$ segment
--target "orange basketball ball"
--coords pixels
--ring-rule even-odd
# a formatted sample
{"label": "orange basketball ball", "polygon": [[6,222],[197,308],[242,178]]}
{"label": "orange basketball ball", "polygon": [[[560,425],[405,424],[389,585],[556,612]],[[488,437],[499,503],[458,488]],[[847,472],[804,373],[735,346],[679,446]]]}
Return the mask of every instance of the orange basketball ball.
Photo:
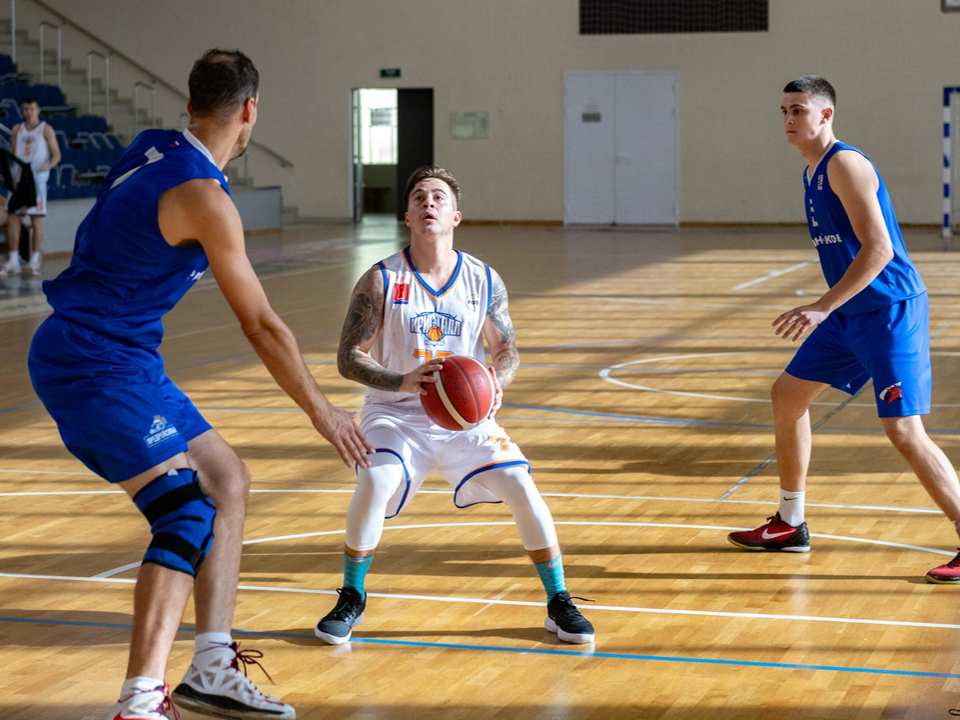
{"label": "orange basketball ball", "polygon": [[422,405],[429,418],[438,425],[449,430],[463,430],[475,427],[485,420],[493,405],[495,391],[492,380],[486,366],[474,358],[466,356],[453,356],[444,358],[441,371],[434,371],[435,383],[425,383],[421,386],[427,391],[426,395],[420,395]]}

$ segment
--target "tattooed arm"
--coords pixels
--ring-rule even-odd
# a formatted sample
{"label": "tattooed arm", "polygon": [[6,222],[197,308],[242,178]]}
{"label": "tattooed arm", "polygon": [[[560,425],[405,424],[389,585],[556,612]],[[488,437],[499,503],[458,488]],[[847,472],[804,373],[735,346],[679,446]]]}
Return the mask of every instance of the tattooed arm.
{"label": "tattooed arm", "polygon": [[422,382],[434,382],[432,372],[441,368],[440,362],[426,363],[410,373],[402,374],[384,367],[369,354],[381,325],[381,313],[385,292],[381,270],[375,265],[361,277],[353,292],[348,311],[342,330],[337,359],[338,370],[342,376],[372,388],[393,392],[426,393],[421,387]]}
{"label": "tattooed arm", "polygon": [[492,364],[501,388],[505,388],[513,381],[520,363],[519,356],[516,346],[513,323],[508,310],[508,296],[506,288],[499,274],[491,269],[491,296],[490,307],[482,330],[492,357]]}

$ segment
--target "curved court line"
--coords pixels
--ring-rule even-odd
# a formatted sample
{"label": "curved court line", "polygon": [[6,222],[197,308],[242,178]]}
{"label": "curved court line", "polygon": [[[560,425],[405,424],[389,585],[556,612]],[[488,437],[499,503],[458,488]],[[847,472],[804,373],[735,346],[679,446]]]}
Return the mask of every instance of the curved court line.
{"label": "curved court line", "polygon": [[[518,647],[371,638],[365,638],[353,636],[351,642],[380,645],[530,654],[585,658],[639,660],[665,662],[705,664],[783,669],[797,669],[919,677],[960,678],[960,674],[855,667],[740,660],[635,654],[541,648],[522,648]],[[63,626],[130,629],[133,624],[5,617],[0,615],[0,622]],[[314,639],[312,635],[277,631],[264,631],[232,629],[230,634],[273,638]],[[180,626],[177,632],[195,632],[196,627]]]}
{"label": "curved court line", "polygon": [[[606,367],[599,372],[599,377],[609,383],[631,389],[671,395],[741,402],[770,404],[770,398],[751,398],[662,389],[628,382],[610,376],[612,372],[632,366],[658,362],[696,358],[752,354],[757,351],[741,351],[689,354],[674,356],[658,357],[629,361]],[[953,408],[960,407],[960,403],[931,403],[932,408]],[[858,403],[850,402],[846,404],[851,407],[875,407],[875,403]],[[834,407],[837,403],[816,401],[810,405],[817,406],[827,406]],[[947,354],[940,352],[934,352],[930,354]]]}
{"label": "curved court line", "polygon": [[[556,525],[576,526],[645,527],[728,531],[741,531],[751,529],[739,527],[681,524],[659,523],[645,523],[606,521],[555,521]],[[957,553],[927,547],[872,539],[814,533],[810,533],[811,537],[846,541],[858,543],[871,544],[943,555],[953,557]],[[514,521],[494,521],[491,522],[437,523],[385,526],[384,530],[400,530],[457,527],[467,527],[514,526]],[[242,541],[243,546],[261,544],[271,542],[345,534],[345,529],[286,535],[247,540]],[[105,579],[140,566],[140,561],[102,571],[93,578]]]}
{"label": "curved court line", "polygon": [[[665,608],[654,608],[590,604],[590,610],[647,614],[728,618],[735,619],[778,620],[867,625],[889,627],[909,627],[951,630],[960,630],[960,624],[819,616],[753,613],[742,613],[726,611],[687,610]],[[450,603],[544,608],[544,602],[521,601],[484,598],[449,597],[393,593],[367,592],[367,596],[395,600],[413,600]],[[136,579],[22,574],[14,573],[0,573],[0,578],[103,583],[135,584]],[[249,585],[239,584],[238,590],[314,595],[337,595],[336,590]]]}

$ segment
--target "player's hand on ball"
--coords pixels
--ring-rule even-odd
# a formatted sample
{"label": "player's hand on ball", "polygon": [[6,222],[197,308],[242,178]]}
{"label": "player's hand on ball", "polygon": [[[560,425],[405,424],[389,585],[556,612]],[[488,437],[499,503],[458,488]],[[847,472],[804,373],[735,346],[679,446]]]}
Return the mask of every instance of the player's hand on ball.
{"label": "player's hand on ball", "polygon": [[356,413],[337,407],[331,406],[330,412],[324,415],[320,424],[317,429],[324,438],[333,445],[344,462],[349,467],[355,463],[364,469],[369,467],[367,456],[375,452],[355,422]]}
{"label": "player's hand on ball", "polygon": [[424,364],[413,371],[404,375],[398,392],[425,395],[426,391],[422,386],[423,383],[435,383],[433,372],[442,370],[442,358],[429,361]]}
{"label": "player's hand on ball", "polygon": [[779,316],[772,324],[776,329],[775,334],[791,341],[797,341],[805,331],[814,328],[824,321],[830,313],[819,308],[816,304],[795,308]]}
{"label": "player's hand on ball", "polygon": [[492,406],[490,411],[487,415],[487,419],[492,419],[501,406],[503,394],[502,389],[496,375],[496,371],[492,366],[488,366],[487,370],[489,372],[494,390],[494,394]]}

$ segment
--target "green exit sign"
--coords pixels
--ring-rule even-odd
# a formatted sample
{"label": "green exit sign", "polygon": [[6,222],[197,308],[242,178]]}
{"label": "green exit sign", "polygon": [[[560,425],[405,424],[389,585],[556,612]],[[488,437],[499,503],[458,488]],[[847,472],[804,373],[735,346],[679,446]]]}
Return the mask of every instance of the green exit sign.
{"label": "green exit sign", "polygon": [[386,68],[380,70],[380,78],[401,78],[401,68]]}

